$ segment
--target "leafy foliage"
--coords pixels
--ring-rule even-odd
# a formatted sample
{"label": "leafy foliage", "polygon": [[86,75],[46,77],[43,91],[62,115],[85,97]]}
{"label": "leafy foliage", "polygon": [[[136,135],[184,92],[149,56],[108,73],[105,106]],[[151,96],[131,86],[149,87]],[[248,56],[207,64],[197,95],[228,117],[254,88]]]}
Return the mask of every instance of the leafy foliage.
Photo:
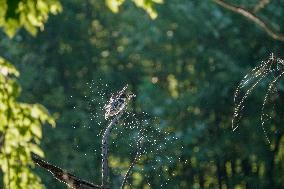
{"label": "leafy foliage", "polygon": [[[100,163],[101,133],[107,123],[100,114],[102,106],[114,91],[119,90],[126,82],[137,96],[132,108],[138,117],[143,117],[142,112],[148,112],[147,119],[151,128],[156,128],[171,133],[165,138],[169,143],[157,142],[153,145],[165,150],[158,153],[154,150],[142,158],[133,170],[133,175],[128,181],[135,188],[192,188],[196,189],[225,188],[284,188],[284,162],[283,158],[284,152],[283,102],[284,96],[283,81],[279,81],[279,97],[275,97],[276,105],[272,112],[274,116],[268,128],[271,145],[266,145],[266,140],[261,129],[259,117],[265,90],[262,85],[251,95],[244,110],[245,115],[239,129],[232,133],[231,126],[234,91],[238,83],[248,70],[254,67],[272,51],[282,58],[283,44],[272,40],[263,32],[243,18],[225,10],[209,1],[168,0],[158,8],[159,18],[152,20],[128,1],[120,6],[121,10],[119,14],[112,14],[106,6],[104,1],[95,1],[61,0],[64,10],[60,16],[54,17],[45,25],[45,32],[39,34],[35,39],[20,31],[12,41],[1,37],[1,52],[18,66],[21,73],[20,81],[23,91],[20,99],[30,102],[41,102],[53,112],[59,115],[56,131],[46,126],[42,144],[47,160],[68,170],[84,179],[98,183],[100,176],[99,171]],[[122,180],[121,175],[127,171],[132,153],[133,133],[129,127],[127,132],[119,133],[125,126],[114,130],[111,141],[115,141],[110,148],[111,175],[114,186]],[[276,27],[283,31],[283,7],[272,2],[258,13],[264,18],[268,17],[272,23],[279,23]],[[48,189],[57,189],[66,188],[60,183],[55,183],[52,177],[43,172],[38,172]],[[256,1],[237,1],[250,9]],[[134,117],[125,118],[125,122],[132,122]],[[173,135],[177,140],[168,140]],[[93,88],[88,85],[94,81]]]}
{"label": "leafy foliage", "polygon": [[[163,0],[132,0],[135,4],[136,6],[141,8],[145,10],[149,15],[152,19],[155,19],[158,15],[155,8],[154,7],[155,4],[159,4],[163,3]],[[126,1],[124,0],[106,0],[106,3],[109,8],[115,13],[117,13],[119,11],[119,7]]]}
{"label": "leafy foliage", "polygon": [[9,37],[13,37],[19,28],[23,27],[29,32],[33,35],[36,35],[38,28],[43,30],[44,24],[48,19],[49,13],[56,14],[60,12],[62,8],[58,0],[2,0],[0,2],[0,27],[3,27],[5,32]]}
{"label": "leafy foliage", "polygon": [[43,187],[40,179],[31,169],[33,166],[31,155],[33,153],[43,157],[44,153],[39,146],[42,135],[41,125],[47,122],[48,123],[54,126],[55,122],[44,107],[38,104],[28,104],[15,101],[20,93],[20,88],[16,81],[15,77],[19,76],[19,72],[8,62],[1,58],[0,59],[0,137],[0,161],[1,169],[4,174],[4,188],[22,189],[23,188],[33,188],[38,189]]}

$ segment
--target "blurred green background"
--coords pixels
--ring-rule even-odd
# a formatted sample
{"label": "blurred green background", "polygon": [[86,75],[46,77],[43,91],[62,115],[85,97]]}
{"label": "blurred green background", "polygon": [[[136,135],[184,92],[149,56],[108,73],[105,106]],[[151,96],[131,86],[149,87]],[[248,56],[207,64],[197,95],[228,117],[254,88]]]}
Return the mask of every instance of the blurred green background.
{"label": "blurred green background", "polygon": [[[149,135],[154,135],[152,130],[161,130],[167,134],[158,137],[158,142],[151,145],[152,150],[162,145],[161,151],[149,150],[138,163],[130,179],[133,188],[202,188],[237,189],[284,188],[284,151],[283,104],[284,94],[283,88],[279,88],[278,96],[275,100],[274,117],[266,127],[272,144],[268,144],[260,126],[261,107],[265,91],[265,83],[258,88],[248,100],[240,127],[233,133],[231,129],[231,121],[234,107],[233,96],[238,83],[252,67],[258,65],[273,52],[278,56],[283,57],[284,43],[272,39],[254,24],[243,17],[226,10],[209,0],[168,0],[163,3],[154,5],[159,17],[153,19],[142,9],[137,8],[133,3],[127,1],[120,8],[118,13],[111,12],[104,1],[86,0],[61,0],[63,11],[55,16],[51,16],[41,32],[34,37],[22,29],[10,40],[3,31],[0,35],[0,54],[15,65],[21,74],[19,81],[22,88],[21,101],[29,103],[42,103],[56,118],[56,128],[43,127],[42,149],[45,153],[45,159],[73,173],[79,177],[96,183],[100,183],[100,153],[101,133],[107,122],[101,114],[101,108],[111,93],[120,90],[127,82],[131,91],[137,96],[127,111],[135,113],[136,118],[124,118],[130,124],[135,119],[148,122]],[[111,140],[115,143],[110,148],[111,180],[113,188],[118,188],[132,157],[133,148],[127,145],[134,142],[131,128],[128,134],[119,127],[114,133]],[[258,14],[279,31],[284,31],[284,1],[274,0]],[[67,188],[42,169],[36,169],[47,189],[56,189]],[[252,8],[258,1],[254,0],[246,1],[232,1],[247,8]]]}

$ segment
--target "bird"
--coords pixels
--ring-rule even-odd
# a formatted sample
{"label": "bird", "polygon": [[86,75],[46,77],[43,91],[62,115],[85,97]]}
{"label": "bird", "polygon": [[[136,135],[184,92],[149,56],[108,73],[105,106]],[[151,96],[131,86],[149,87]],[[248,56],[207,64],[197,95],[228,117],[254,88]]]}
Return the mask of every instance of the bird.
{"label": "bird", "polygon": [[128,86],[127,84],[122,90],[117,92],[117,93],[112,95],[109,100],[108,105],[107,103],[104,107],[105,111],[105,119],[107,119],[117,115],[126,107],[127,103],[131,98],[135,97],[135,95],[133,94],[127,94],[126,90]]}

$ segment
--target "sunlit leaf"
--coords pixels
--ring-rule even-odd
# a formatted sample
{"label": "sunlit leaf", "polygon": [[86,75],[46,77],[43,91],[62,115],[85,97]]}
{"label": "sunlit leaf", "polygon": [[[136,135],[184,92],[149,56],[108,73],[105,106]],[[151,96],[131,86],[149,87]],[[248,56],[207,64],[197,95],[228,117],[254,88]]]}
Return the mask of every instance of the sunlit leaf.
{"label": "sunlit leaf", "polygon": [[48,123],[55,127],[55,122],[46,109],[41,104],[30,104],[17,102],[17,98],[20,93],[20,88],[14,76],[18,76],[19,74],[15,67],[4,59],[0,57],[0,116],[1,120],[0,125],[0,134],[5,137],[5,141],[1,144],[0,153],[0,166],[3,176],[4,186],[9,188],[18,189],[26,188],[37,189],[44,188],[38,176],[33,173],[31,168],[32,162],[31,157],[31,153],[34,153],[42,157],[45,155],[39,146],[40,140],[42,136],[42,124]]}
{"label": "sunlit leaf", "polygon": [[29,144],[29,149],[32,150],[30,151],[41,157],[44,157],[44,153],[40,148],[39,146],[32,143]]}
{"label": "sunlit leaf", "polygon": [[16,1],[0,0],[0,27],[3,27],[6,34],[11,38],[12,38],[21,27],[25,28],[30,34],[35,35],[37,34],[38,28],[42,30],[44,25],[48,19],[49,13],[54,15],[61,12],[62,8],[60,3],[56,0],[40,0],[36,1],[32,0],[20,0]]}
{"label": "sunlit leaf", "polygon": [[106,4],[109,8],[109,9],[115,13],[117,13],[119,10],[119,6],[121,6],[123,4],[124,0],[106,0]]}
{"label": "sunlit leaf", "polygon": [[[136,6],[145,10],[152,19],[158,18],[157,17],[158,15],[156,10],[154,6],[156,5],[154,4],[159,4],[163,3],[163,0],[132,0],[136,5]],[[109,9],[115,13],[119,12],[119,7],[126,1],[124,0],[104,0],[106,1],[106,5],[110,8]]]}

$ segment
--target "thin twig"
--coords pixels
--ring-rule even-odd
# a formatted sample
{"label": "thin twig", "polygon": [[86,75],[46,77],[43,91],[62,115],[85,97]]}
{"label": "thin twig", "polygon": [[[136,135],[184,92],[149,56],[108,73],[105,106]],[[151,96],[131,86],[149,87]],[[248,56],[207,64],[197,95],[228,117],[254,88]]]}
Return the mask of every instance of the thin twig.
{"label": "thin twig", "polygon": [[62,169],[43,160],[37,156],[33,154],[32,157],[32,159],[35,164],[36,165],[50,172],[55,178],[61,182],[65,183],[69,188],[76,189],[100,189],[101,187],[91,183],[78,178],[78,177],[75,176]]}
{"label": "thin twig", "polygon": [[222,0],[212,0],[216,3],[224,8],[225,8],[233,12],[243,16],[245,17],[256,24],[261,28],[271,37],[276,40],[280,41],[284,41],[284,35],[280,33],[275,31],[264,21],[253,13],[248,11],[243,8],[235,6],[226,2]]}
{"label": "thin twig", "polygon": [[123,181],[121,185],[121,189],[123,189],[125,185],[127,182],[127,180],[133,168],[139,159],[141,155],[142,143],[143,137],[141,137],[137,142],[137,151],[135,156],[128,169],[124,177]]}
{"label": "thin twig", "polygon": [[108,152],[109,140],[108,140],[112,129],[118,122],[120,118],[123,113],[123,111],[122,110],[119,114],[114,117],[106,129],[103,136],[102,141],[102,188],[108,188],[108,174],[109,170],[108,163]]}

